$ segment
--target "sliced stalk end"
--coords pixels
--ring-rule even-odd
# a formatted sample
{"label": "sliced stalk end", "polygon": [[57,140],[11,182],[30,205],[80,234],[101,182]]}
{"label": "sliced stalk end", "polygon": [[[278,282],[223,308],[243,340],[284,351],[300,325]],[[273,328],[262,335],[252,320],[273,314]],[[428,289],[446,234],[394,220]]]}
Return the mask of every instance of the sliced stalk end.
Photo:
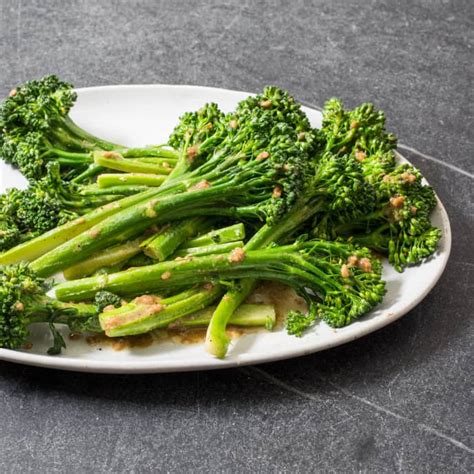
{"label": "sliced stalk end", "polygon": [[230,338],[226,335],[225,327],[223,331],[220,330],[216,331],[212,324],[210,324],[206,333],[205,348],[208,353],[222,360],[226,356],[230,342]]}

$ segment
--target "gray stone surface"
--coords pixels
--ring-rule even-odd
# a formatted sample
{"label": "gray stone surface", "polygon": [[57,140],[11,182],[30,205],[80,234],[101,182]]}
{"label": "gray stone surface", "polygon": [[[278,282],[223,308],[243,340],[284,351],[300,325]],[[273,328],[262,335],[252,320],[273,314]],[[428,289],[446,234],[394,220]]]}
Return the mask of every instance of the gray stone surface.
{"label": "gray stone surface", "polygon": [[315,105],[334,95],[344,98],[349,106],[370,99],[387,112],[390,125],[402,142],[436,158],[406,153],[434,185],[450,214],[454,234],[453,253],[443,278],[426,299],[407,316],[383,330],[345,346],[303,358],[246,369],[173,375],[123,376],[87,375],[45,370],[0,363],[0,472],[357,472],[468,472],[473,470],[472,393],[473,223],[473,137],[473,52],[474,10],[471,1],[368,2],[364,0],[271,2],[163,1],[34,1],[0,0],[0,96],[4,95],[17,83],[54,72],[80,86],[128,83],[187,83],[256,91],[269,82],[288,88],[300,99]]}

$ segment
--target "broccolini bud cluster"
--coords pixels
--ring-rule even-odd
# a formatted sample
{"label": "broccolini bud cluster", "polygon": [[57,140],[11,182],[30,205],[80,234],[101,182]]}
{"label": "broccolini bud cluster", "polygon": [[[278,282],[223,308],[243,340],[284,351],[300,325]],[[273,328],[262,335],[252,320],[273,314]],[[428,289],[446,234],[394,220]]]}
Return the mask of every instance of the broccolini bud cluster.
{"label": "broccolini bud cluster", "polygon": [[46,295],[51,286],[51,282],[39,277],[31,270],[27,264],[22,263],[17,265],[0,266],[0,347],[11,349],[17,349],[27,342],[29,335],[28,327],[31,323],[40,322],[49,323],[53,338],[53,345],[49,353],[57,354],[65,345],[60,334],[54,327],[54,323],[67,324],[72,331],[77,329],[95,331],[100,330],[97,317],[98,310],[96,305],[83,303],[74,304],[61,302]]}
{"label": "broccolini bud cluster", "polygon": [[20,347],[26,341],[29,334],[27,327],[30,322],[34,322],[36,312],[45,315],[51,314],[52,310],[44,300],[45,294],[51,286],[43,279],[36,277],[25,264],[0,267],[0,347],[10,348],[12,349]]}
{"label": "broccolini bud cluster", "polygon": [[115,198],[107,195],[99,196],[81,196],[80,187],[72,183],[63,181],[60,175],[59,164],[51,161],[46,168],[46,175],[42,178],[31,183],[26,190],[10,189],[4,194],[0,196],[0,243],[0,250],[7,250],[21,241],[25,241],[40,235],[77,217]]}
{"label": "broccolini bud cluster", "polygon": [[395,138],[385,131],[385,118],[383,113],[375,111],[371,104],[365,104],[351,111],[345,111],[340,100],[332,99],[325,105],[323,127],[319,132],[330,154],[338,160],[352,159],[353,171],[343,172],[343,176],[362,176],[363,185],[358,188],[362,195],[352,195],[350,199],[354,204],[360,203],[341,212],[330,212],[326,209],[316,215],[312,224],[311,234],[316,236],[330,239],[345,238],[388,255],[389,261],[398,271],[402,271],[405,266],[419,263],[434,252],[441,235],[440,231],[430,224],[430,215],[436,204],[436,199],[432,188],[422,182],[422,177],[418,170],[407,164],[397,166],[393,149],[396,144]]}

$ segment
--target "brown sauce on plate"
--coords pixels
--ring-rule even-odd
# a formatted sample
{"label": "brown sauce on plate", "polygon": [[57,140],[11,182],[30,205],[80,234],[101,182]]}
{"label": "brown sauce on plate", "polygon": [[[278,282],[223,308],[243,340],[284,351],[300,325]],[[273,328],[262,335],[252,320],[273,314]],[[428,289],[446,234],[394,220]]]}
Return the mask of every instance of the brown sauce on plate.
{"label": "brown sauce on plate", "polygon": [[125,349],[145,348],[151,346],[155,339],[152,333],[148,333],[142,335],[111,338],[102,334],[92,335],[87,337],[86,340],[89,345],[100,347],[103,346],[111,347],[114,351],[121,351]]}

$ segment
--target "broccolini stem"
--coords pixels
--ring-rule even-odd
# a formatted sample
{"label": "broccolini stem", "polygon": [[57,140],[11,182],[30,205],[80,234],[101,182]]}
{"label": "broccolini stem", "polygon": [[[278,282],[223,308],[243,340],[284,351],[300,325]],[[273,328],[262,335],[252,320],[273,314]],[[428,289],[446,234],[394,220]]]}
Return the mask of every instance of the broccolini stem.
{"label": "broccolini stem", "polygon": [[204,245],[195,247],[183,248],[177,250],[173,255],[174,258],[178,257],[197,256],[226,253],[236,248],[240,247],[240,248],[244,247],[243,241],[236,241],[234,242],[229,242],[218,244]]}
{"label": "broccolini stem", "polygon": [[162,185],[166,178],[166,175],[161,175],[141,173],[132,173],[110,174],[105,173],[98,176],[97,183],[100,188],[106,188],[127,185],[139,185],[151,187],[157,187]]}
{"label": "broccolini stem", "polygon": [[64,270],[64,277],[68,280],[72,280],[82,278],[91,275],[96,271],[104,267],[109,267],[117,265],[126,261],[141,252],[140,244],[144,238],[143,237],[127,242],[124,244],[109,248],[100,253],[92,255],[87,259],[75,265]]}
{"label": "broccolini stem", "polygon": [[[166,163],[170,164],[174,167],[177,162],[177,158],[164,158],[148,156],[146,157],[134,157],[135,160],[147,163],[161,164],[162,165]],[[127,156],[122,153],[122,154],[125,158]]]}
{"label": "broccolini stem", "polygon": [[89,142],[96,144],[96,148],[100,148],[104,150],[111,150],[115,148],[122,148],[122,146],[117,144],[112,143],[97,137],[89,133],[80,127],[79,127],[68,115],[61,120],[61,125],[72,134]]}
{"label": "broccolini stem", "polygon": [[59,324],[66,324],[73,330],[79,327],[84,331],[99,332],[101,331],[96,315],[98,314],[97,305],[84,303],[66,303],[44,296],[28,303],[25,307],[25,315],[29,324],[34,323],[40,323],[45,322]]}
{"label": "broccolini stem", "polygon": [[104,169],[104,168],[94,163],[91,163],[86,170],[72,179],[71,182],[76,183],[82,183],[87,181],[91,178],[95,177],[97,174],[101,173]]}
{"label": "broccolini stem", "polygon": [[389,244],[390,238],[382,233],[390,228],[390,224],[386,223],[370,233],[366,234],[358,233],[350,237],[351,242],[359,245],[367,247],[382,253],[387,253],[389,249]]}
{"label": "broccolini stem", "polygon": [[85,136],[80,136],[71,134],[67,129],[59,125],[59,126],[51,128],[50,131],[54,142],[61,145],[67,149],[79,151],[93,151],[99,149],[103,149],[98,143],[89,141]]}
{"label": "broccolini stem", "polygon": [[[87,162],[82,162],[76,159],[57,157],[52,157],[53,161],[57,162],[61,165],[71,167],[82,167],[89,162],[85,161]],[[45,158],[50,158],[49,156]]]}
{"label": "broccolini stem", "polygon": [[[229,320],[230,325],[253,327],[258,327],[262,326],[269,330],[272,330],[276,322],[275,308],[271,305],[261,304],[242,304],[232,315]],[[214,305],[187,317],[177,320],[168,327],[175,328],[182,328],[207,327],[216,308]]]}
{"label": "broccolini stem", "polygon": [[176,152],[178,159],[174,166],[174,167],[167,180],[172,180],[179,179],[179,177],[185,174],[189,171],[190,167],[190,163],[188,159],[187,152],[190,140],[190,136],[188,136],[183,146],[180,150]]}
{"label": "broccolini stem", "polygon": [[156,260],[161,261],[165,260],[168,256],[172,255],[181,244],[188,239],[209,228],[211,224],[205,217],[195,217],[182,221],[171,223],[163,228],[158,234],[151,237],[142,243],[143,252],[150,257]]}
{"label": "broccolini stem", "polygon": [[[208,352],[219,358],[225,357],[229,346],[230,340],[226,333],[226,327],[232,315],[255,288],[258,282],[256,279],[246,279],[241,281],[239,285],[229,290],[218,304],[208,327],[206,336],[205,347]],[[264,225],[252,238],[245,246],[245,250],[250,250],[255,248],[264,247],[279,236],[273,234],[270,226]]]}
{"label": "broccolini stem", "polygon": [[219,358],[224,358],[227,353],[230,340],[226,332],[226,328],[232,317],[238,310],[240,305],[255,288],[257,284],[258,280],[254,279],[246,279],[240,281],[238,287],[228,290],[215,309],[210,320],[206,334],[205,347],[209,353]]}
{"label": "broccolini stem", "polygon": [[90,153],[71,152],[56,148],[52,148],[48,151],[47,156],[51,155],[58,156],[64,158],[69,159],[71,163],[77,162],[79,164],[92,163],[92,157]]}
{"label": "broccolini stem", "polygon": [[125,158],[136,158],[145,161],[155,162],[162,163],[176,163],[179,157],[179,153],[172,149],[166,148],[162,146],[148,146],[150,147],[136,148],[115,148],[114,151],[118,152]]}
{"label": "broccolini stem", "polygon": [[241,222],[224,228],[213,230],[201,236],[186,241],[179,249],[207,246],[215,244],[222,244],[241,240],[245,238],[245,227]]}
{"label": "broccolini stem", "polygon": [[103,167],[125,172],[142,173],[147,173],[161,175],[166,175],[170,174],[172,168],[169,164],[167,167],[141,161],[125,158],[120,154],[116,152],[94,152],[94,162],[98,165]]}
{"label": "broccolini stem", "polygon": [[[123,156],[127,157],[134,156],[139,161],[164,165],[162,164],[166,163],[172,166],[175,166],[177,159],[170,156],[172,151],[168,150],[149,148],[136,148],[130,149],[122,148],[118,148],[117,151],[122,153]],[[86,171],[75,177],[72,181],[79,183],[86,181],[104,171],[103,167],[92,162]],[[163,159],[158,157],[163,156]]]}
{"label": "broccolini stem", "polygon": [[[111,248],[97,254],[93,255],[84,261],[64,270],[64,275],[67,280],[72,280],[86,277],[92,275],[98,270],[107,268],[107,273],[113,273],[113,268],[118,268],[117,271],[126,263],[130,267],[148,265],[154,262],[148,258],[140,265],[136,259],[129,260],[143,250],[140,245],[145,238],[141,237],[139,238]],[[221,244],[206,245],[189,248],[184,248],[174,253],[172,258],[181,257],[186,257],[192,255],[197,256],[204,255],[225,253],[237,247],[243,247],[243,241],[238,241]]]}
{"label": "broccolini stem", "polygon": [[[230,340],[226,333],[226,327],[232,315],[240,305],[252,292],[255,288],[258,282],[257,280],[245,279],[237,286],[229,290],[219,303],[209,324],[206,336],[205,347],[208,352],[219,358],[224,358],[227,352]],[[318,211],[322,204],[301,202],[296,204],[290,213],[285,216],[277,225],[273,226],[264,225],[252,238],[244,247],[246,251],[265,247],[273,242],[277,242],[283,237],[289,234],[298,226],[312,215]]]}
{"label": "broccolini stem", "polygon": [[[214,278],[253,278],[257,277],[283,282],[295,287],[302,281],[308,284],[313,283],[323,289],[334,289],[331,282],[327,282],[325,273],[303,258],[298,252],[299,247],[295,245],[264,250],[249,251],[245,254],[240,251],[234,259],[234,253],[227,254],[202,256],[189,259],[166,261],[105,276],[97,276],[63,283],[56,286],[56,295],[58,299],[65,301],[80,301],[91,298],[98,291],[104,289],[119,294],[137,294],[149,291],[195,284]],[[240,260],[238,256],[245,257]]]}
{"label": "broccolini stem", "polygon": [[132,185],[126,185],[122,184],[105,188],[100,188],[95,184],[81,187],[81,195],[88,196],[94,196],[109,195],[116,196],[116,199],[149,190],[151,188],[148,186]]}
{"label": "broccolini stem", "polygon": [[16,263],[23,261],[31,261],[52,250],[94,226],[108,217],[113,215],[128,207],[153,197],[158,190],[152,189],[142,193],[124,198],[101,207],[85,215],[47,232],[36,238],[28,241],[15,247],[0,255],[0,265],[4,265]]}
{"label": "broccolini stem", "polygon": [[[168,193],[185,191],[194,181],[185,182],[175,179],[164,183],[161,187],[147,190],[142,193],[127,197],[103,207],[95,210],[75,220],[54,229],[40,236],[14,248],[0,255],[0,265],[14,263],[22,261],[31,261],[43,255],[68,241],[79,234],[89,229],[108,217],[118,212],[141,202],[150,200],[159,195]],[[80,260],[81,259],[69,263],[73,264]],[[95,171],[91,169],[92,175]],[[71,266],[66,263],[66,266]],[[141,231],[139,230],[136,235]]]}
{"label": "broccolini stem", "polygon": [[[117,244],[138,235],[153,224],[179,219],[179,212],[186,212],[207,205],[212,205],[225,199],[234,197],[238,193],[252,188],[255,182],[246,182],[239,185],[231,186],[227,183],[222,185],[193,191],[164,196],[152,195],[145,201],[140,201],[136,204],[106,218],[88,231],[76,236],[35,260],[31,265],[32,269],[42,276],[49,276],[80,261],[91,254],[109,246]],[[139,194],[125,199],[130,199],[134,197],[138,200]],[[154,193],[159,193],[163,188],[158,188]]]}
{"label": "broccolini stem", "polygon": [[148,265],[155,263],[150,257],[148,257],[142,253],[140,253],[130,259],[126,262],[127,267],[140,267]]}
{"label": "broccolini stem", "polygon": [[196,311],[206,307],[222,294],[222,288],[218,285],[204,291],[196,290],[193,294],[186,298],[175,301],[170,299],[156,300],[151,297],[140,297],[128,304],[110,311],[104,312],[99,316],[100,323],[107,336],[112,337],[117,337],[129,335],[134,335],[146,333],[160,327],[166,327],[174,321]]}

